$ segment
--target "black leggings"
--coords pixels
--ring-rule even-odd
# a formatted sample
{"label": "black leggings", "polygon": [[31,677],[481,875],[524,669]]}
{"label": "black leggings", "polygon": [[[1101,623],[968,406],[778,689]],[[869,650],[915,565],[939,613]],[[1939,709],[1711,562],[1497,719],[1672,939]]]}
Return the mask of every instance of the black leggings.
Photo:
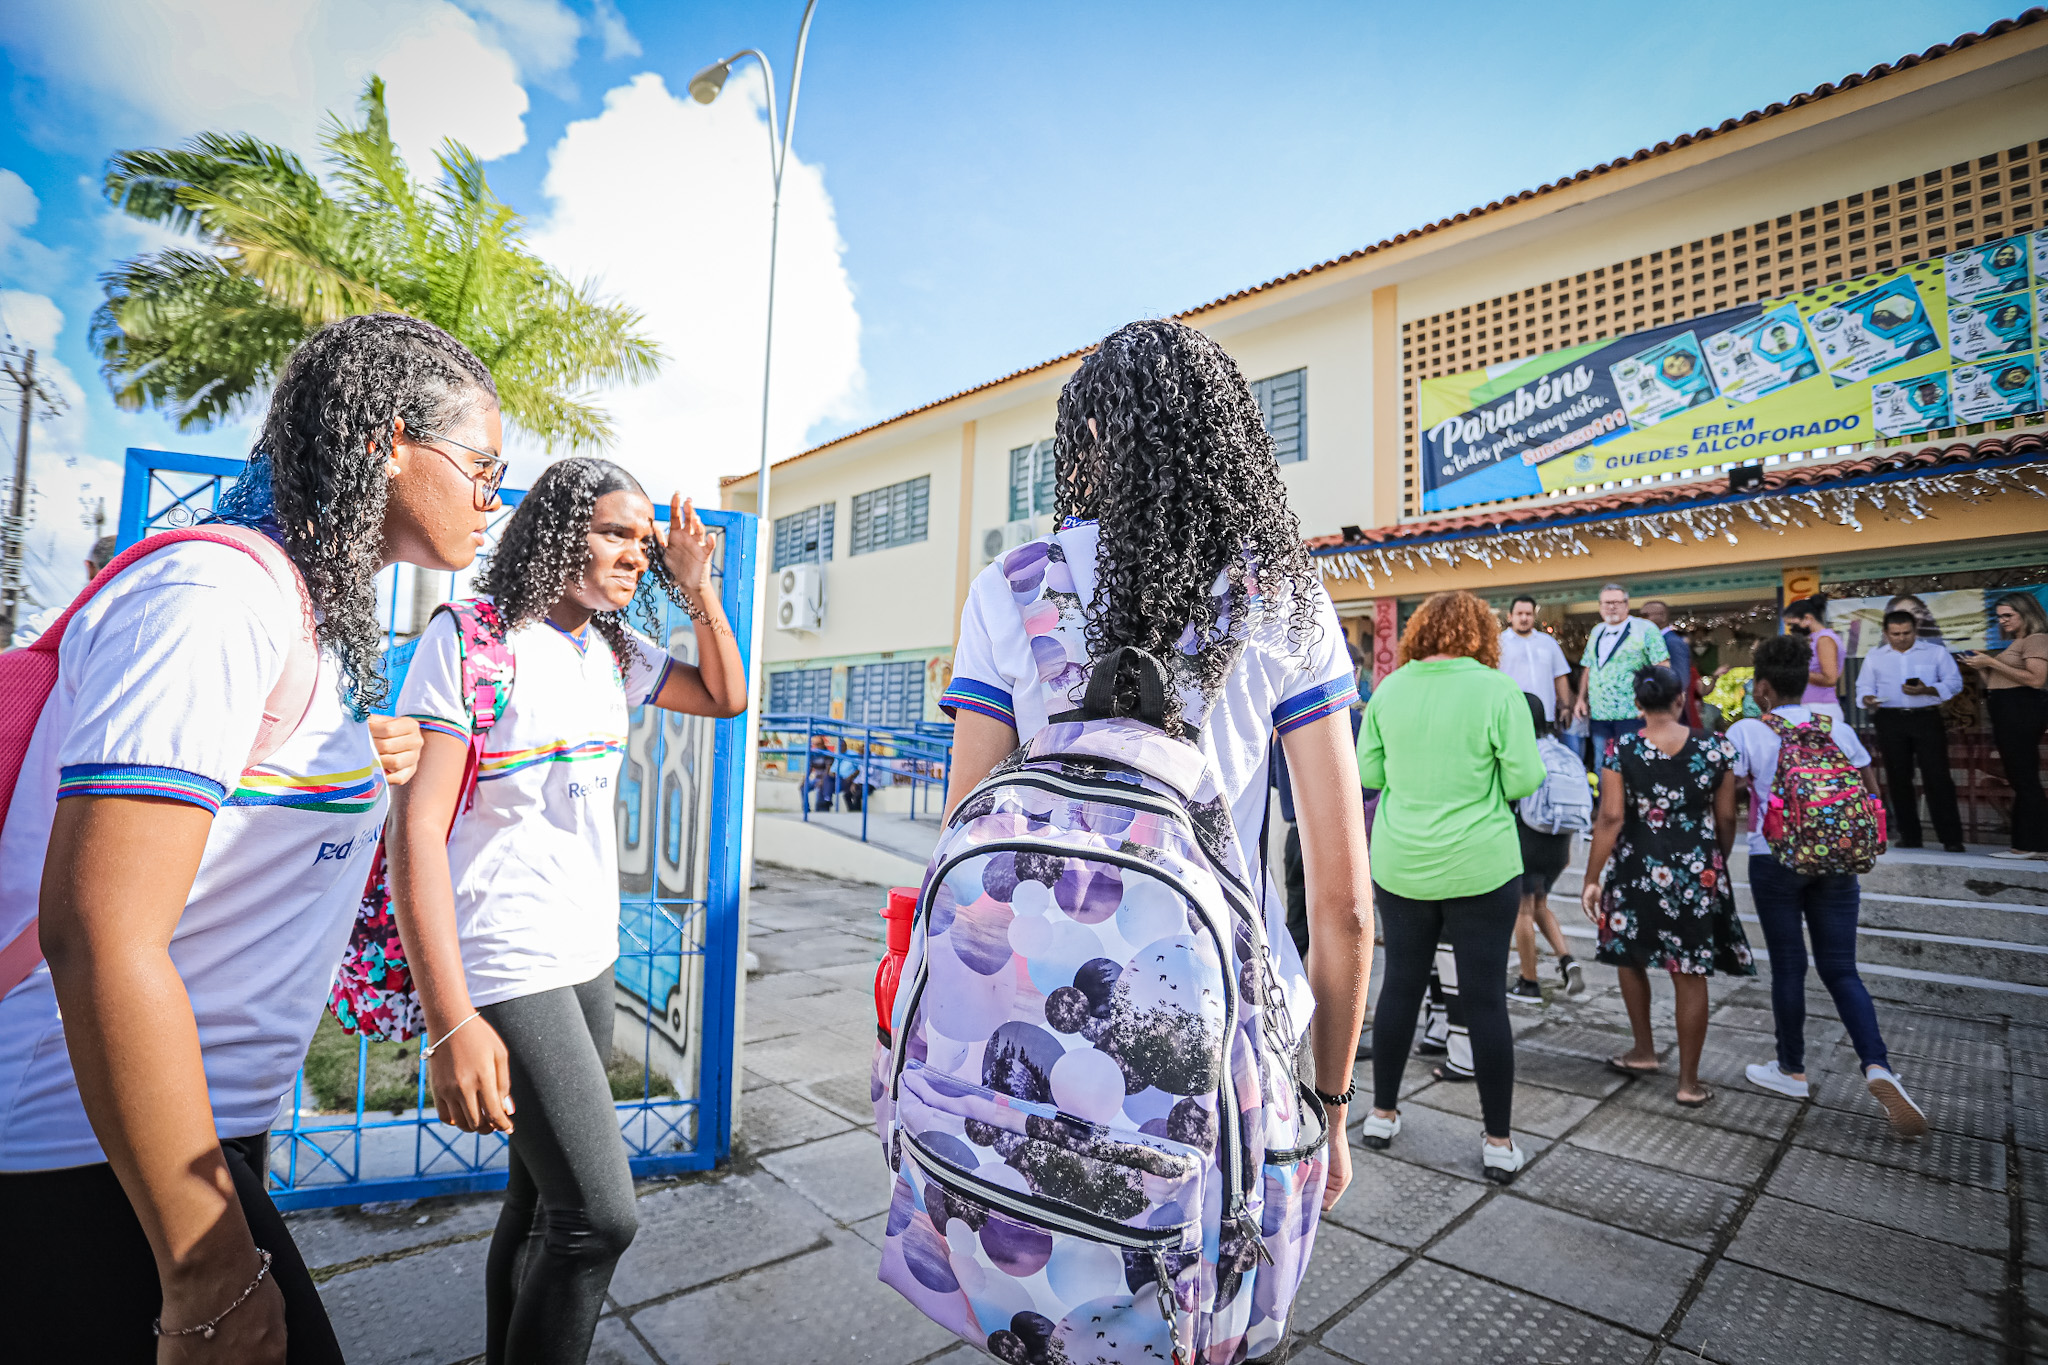
{"label": "black leggings", "polygon": [[2044,730],[2048,728],[2048,690],[2028,687],[1990,689],[1986,695],[1990,723],[2012,793],[2011,848],[2027,852],[2048,852],[2048,799],[2044,799],[2040,770],[2039,749]]}
{"label": "black leggings", "polygon": [[615,972],[610,967],[592,981],[483,1006],[480,1012],[501,1037],[510,1055],[513,1122],[506,1196],[486,1262],[487,1360],[490,1365],[549,1365],[586,1360],[614,1268],[637,1231],[632,1179],[606,1072],[613,1037]]}
{"label": "black leggings", "polygon": [[1454,953],[1462,1011],[1469,1034],[1485,1132],[1498,1139],[1510,1136],[1514,1066],[1512,1033],[1506,999],[1507,960],[1519,908],[1521,879],[1519,875],[1494,890],[1479,895],[1439,900],[1418,900],[1395,894],[1374,883],[1375,905],[1385,947],[1385,975],[1374,1019],[1374,1107],[1396,1110],[1402,1077],[1438,943],[1450,943]]}
{"label": "black leggings", "polygon": [[[34,1172],[0,1173],[0,1338],[6,1343],[0,1354],[16,1365],[72,1365],[153,1365],[158,1355],[151,1324],[162,1308],[159,1276],[147,1238],[110,1164],[99,1164]],[[272,1253],[272,1275],[285,1298],[288,1365],[339,1365],[343,1357],[318,1292],[282,1218],[263,1189],[267,1135],[222,1141],[222,1150],[255,1245]]]}

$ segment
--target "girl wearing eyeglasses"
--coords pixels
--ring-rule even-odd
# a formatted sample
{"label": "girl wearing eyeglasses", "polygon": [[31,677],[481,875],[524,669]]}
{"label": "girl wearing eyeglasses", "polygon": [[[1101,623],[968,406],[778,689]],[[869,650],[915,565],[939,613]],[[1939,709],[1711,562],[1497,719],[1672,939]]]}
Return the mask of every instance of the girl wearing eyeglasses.
{"label": "girl wearing eyeglasses", "polygon": [[[585,1360],[616,1262],[636,1233],[631,1177],[606,1071],[612,1044],[619,905],[614,797],[631,707],[646,703],[689,714],[730,718],[745,710],[747,690],[736,640],[711,582],[712,541],[690,504],[673,497],[666,537],[639,482],[610,461],[574,457],[548,467],[517,507],[477,587],[497,613],[514,662],[510,699],[480,742],[471,797],[464,799],[473,723],[462,685],[462,648],[453,614],[438,613],[421,637],[397,706],[426,732],[418,774],[387,829],[391,898],[426,1020],[431,1083],[441,1119],[467,1131],[511,1134],[508,1190],[486,1265],[487,1360],[496,1365]],[[627,622],[637,590],[648,576],[694,618],[698,663],[680,661]]]}

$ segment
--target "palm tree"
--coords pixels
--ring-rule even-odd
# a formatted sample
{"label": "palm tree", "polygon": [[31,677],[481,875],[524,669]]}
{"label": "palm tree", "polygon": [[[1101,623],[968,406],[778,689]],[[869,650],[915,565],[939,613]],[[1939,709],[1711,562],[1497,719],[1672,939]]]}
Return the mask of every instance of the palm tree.
{"label": "palm tree", "polygon": [[391,140],[382,81],[372,76],[360,104],[360,127],[330,116],[322,138],[331,172],[325,183],[290,152],[244,134],[204,133],[181,148],[122,151],[111,157],[104,182],[108,200],[133,217],[191,234],[194,244],[128,260],[102,277],[106,295],[90,329],[106,379],[123,409],[164,406],[184,429],[205,428],[260,400],[286,357],[314,328],[344,315],[381,311],[403,312],[439,325],[470,347],[494,373],[506,420],[553,447],[587,448],[607,446],[614,434],[608,415],[590,399],[593,389],[651,377],[664,357],[640,331],[640,314],[568,279],[525,249],[520,217],[494,195],[476,156],[451,140],[436,154],[442,176],[431,188],[415,182]]}

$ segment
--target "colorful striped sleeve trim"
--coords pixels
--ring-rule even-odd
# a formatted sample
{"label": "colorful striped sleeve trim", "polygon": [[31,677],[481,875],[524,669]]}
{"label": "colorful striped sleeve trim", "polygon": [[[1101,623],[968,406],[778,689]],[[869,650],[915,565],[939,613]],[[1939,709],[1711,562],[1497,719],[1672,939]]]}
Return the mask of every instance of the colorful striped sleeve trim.
{"label": "colorful striped sleeve trim", "polygon": [[445,735],[466,743],[471,739],[471,729],[466,723],[424,714],[414,714],[408,717],[417,721],[423,731]]}
{"label": "colorful striped sleeve trim", "polygon": [[87,764],[62,767],[57,798],[85,796],[156,797],[178,800],[204,808],[210,813],[217,812],[226,794],[222,785],[202,775],[174,768],[123,764]]}
{"label": "colorful striped sleeve trim", "polygon": [[1347,676],[1307,690],[1283,701],[1273,712],[1273,725],[1276,735],[1285,735],[1302,726],[1345,710],[1357,700],[1356,684]]}
{"label": "colorful striped sleeve trim", "polygon": [[646,705],[655,703],[668,681],[678,661],[674,656],[670,655],[666,659],[653,685],[644,699]]}
{"label": "colorful striped sleeve trim", "polygon": [[987,716],[1015,729],[1016,721],[1012,695],[1007,691],[973,679],[955,676],[939,700],[938,708],[949,716],[955,716],[958,710],[965,709]]}

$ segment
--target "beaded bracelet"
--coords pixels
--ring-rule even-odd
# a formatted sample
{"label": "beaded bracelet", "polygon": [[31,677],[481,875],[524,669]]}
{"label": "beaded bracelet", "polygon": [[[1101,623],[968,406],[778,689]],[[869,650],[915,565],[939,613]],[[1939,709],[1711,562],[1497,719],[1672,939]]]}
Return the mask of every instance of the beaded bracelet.
{"label": "beaded bracelet", "polygon": [[1351,1086],[1339,1096],[1323,1092],[1319,1089],[1311,1088],[1316,1097],[1326,1108],[1347,1105],[1351,1102],[1355,1094],[1356,1084],[1355,1079]]}

